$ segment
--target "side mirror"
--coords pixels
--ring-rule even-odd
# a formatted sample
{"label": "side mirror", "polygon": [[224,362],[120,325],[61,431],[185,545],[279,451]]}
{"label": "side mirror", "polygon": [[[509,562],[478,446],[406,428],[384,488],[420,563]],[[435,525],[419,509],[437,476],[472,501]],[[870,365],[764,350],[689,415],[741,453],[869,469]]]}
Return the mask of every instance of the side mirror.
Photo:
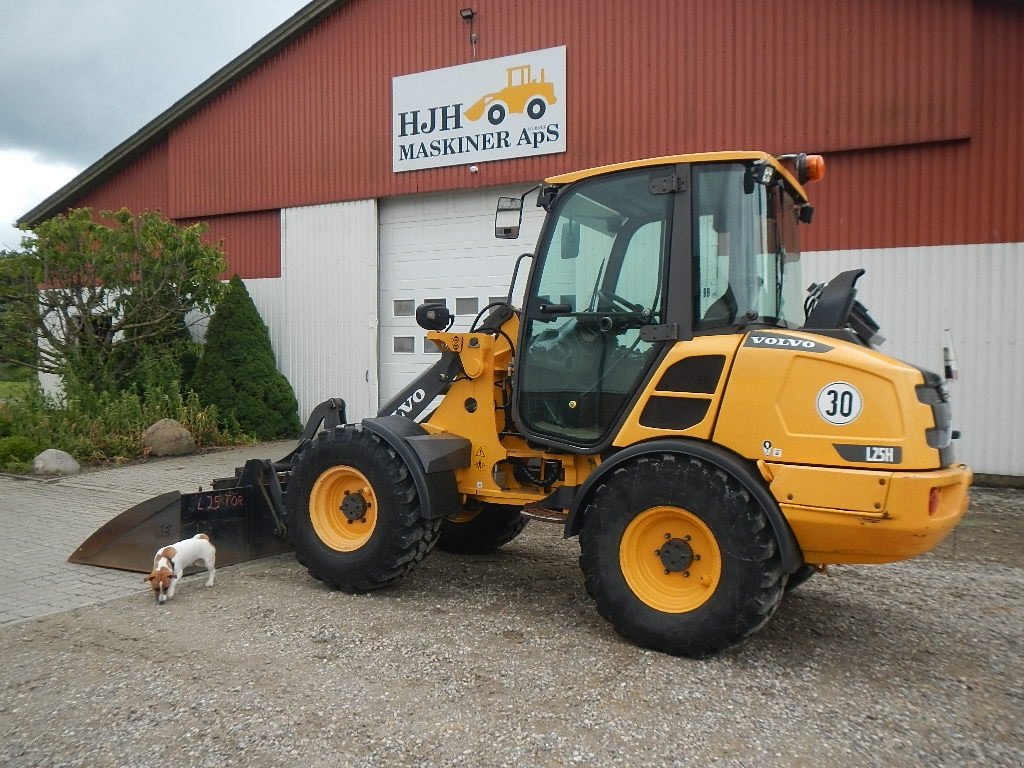
{"label": "side mirror", "polygon": [[564,260],[578,258],[580,251],[580,223],[567,220],[563,224],[560,235],[560,258]]}
{"label": "side mirror", "polygon": [[453,319],[450,311],[444,304],[436,303],[418,305],[415,313],[415,317],[418,325],[425,330],[432,331],[445,331],[452,325]]}
{"label": "side mirror", "polygon": [[522,198],[506,197],[499,197],[495,217],[495,237],[501,239],[518,239],[522,218],[523,202]]}

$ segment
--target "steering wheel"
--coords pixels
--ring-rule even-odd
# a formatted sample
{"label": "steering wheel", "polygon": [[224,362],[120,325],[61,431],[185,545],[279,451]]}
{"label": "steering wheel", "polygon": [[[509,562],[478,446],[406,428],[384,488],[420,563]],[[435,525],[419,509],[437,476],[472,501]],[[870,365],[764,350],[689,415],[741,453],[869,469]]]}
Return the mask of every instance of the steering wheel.
{"label": "steering wheel", "polygon": [[613,292],[599,288],[596,293],[598,299],[609,304],[614,308],[634,313],[643,312],[643,307],[633,303]]}

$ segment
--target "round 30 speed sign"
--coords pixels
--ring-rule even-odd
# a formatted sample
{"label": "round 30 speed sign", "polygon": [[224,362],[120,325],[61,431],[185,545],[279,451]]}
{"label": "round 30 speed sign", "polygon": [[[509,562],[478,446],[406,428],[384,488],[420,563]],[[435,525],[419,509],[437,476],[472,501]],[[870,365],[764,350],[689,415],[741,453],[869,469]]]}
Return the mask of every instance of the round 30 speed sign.
{"label": "round 30 speed sign", "polygon": [[817,398],[817,410],[822,419],[834,425],[846,425],[858,418],[862,409],[863,401],[860,393],[853,385],[846,382],[833,382],[828,384],[819,391]]}

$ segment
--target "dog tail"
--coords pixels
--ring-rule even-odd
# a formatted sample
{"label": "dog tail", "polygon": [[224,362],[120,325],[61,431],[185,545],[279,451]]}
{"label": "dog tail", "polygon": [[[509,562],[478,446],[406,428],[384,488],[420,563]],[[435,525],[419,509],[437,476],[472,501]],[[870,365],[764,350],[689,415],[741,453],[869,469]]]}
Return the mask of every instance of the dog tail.
{"label": "dog tail", "polygon": [[200,534],[196,534],[193,538],[198,539],[203,539],[210,542],[210,538],[207,534],[203,533],[198,533]]}

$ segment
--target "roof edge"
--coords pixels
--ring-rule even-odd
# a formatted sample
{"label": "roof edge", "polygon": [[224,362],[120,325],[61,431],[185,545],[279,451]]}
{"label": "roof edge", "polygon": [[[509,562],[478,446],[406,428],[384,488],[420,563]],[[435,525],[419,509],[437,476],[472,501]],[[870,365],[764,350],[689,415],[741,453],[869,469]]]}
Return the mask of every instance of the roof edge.
{"label": "roof edge", "polygon": [[266,35],[124,141],[112,149],[66,184],[33,208],[17,219],[17,225],[31,227],[63,211],[69,198],[81,195],[93,189],[111,174],[139,156],[156,141],[165,136],[181,120],[253,70],[266,58],[290,44],[298,35],[349,0],[314,0]]}

